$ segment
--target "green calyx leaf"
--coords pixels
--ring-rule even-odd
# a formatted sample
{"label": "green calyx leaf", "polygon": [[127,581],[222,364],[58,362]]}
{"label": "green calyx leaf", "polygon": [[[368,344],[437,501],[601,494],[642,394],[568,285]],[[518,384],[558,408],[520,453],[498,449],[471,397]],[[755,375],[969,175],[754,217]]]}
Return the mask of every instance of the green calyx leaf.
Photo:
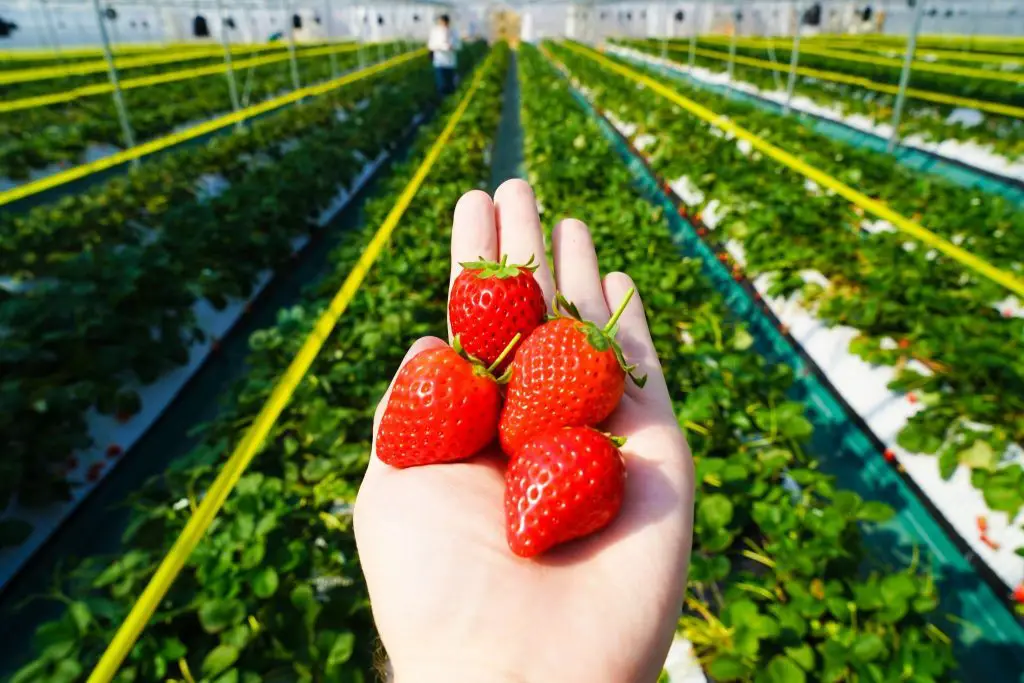
{"label": "green calyx leaf", "polygon": [[480,279],[496,278],[505,279],[516,277],[523,272],[534,272],[538,266],[534,264],[533,254],[525,264],[515,264],[509,265],[507,261],[508,257],[506,253],[500,262],[489,261],[480,256],[478,261],[459,263],[464,269],[476,271],[475,276]]}
{"label": "green calyx leaf", "polygon": [[511,363],[501,376],[495,377],[494,373],[501,364],[513,351],[522,338],[522,334],[518,332],[490,366],[486,366],[482,360],[465,351],[458,336],[455,336],[451,346],[458,354],[472,363],[474,373],[479,376],[485,376],[491,378],[499,384],[506,384],[511,379],[512,373]]}
{"label": "green calyx leaf", "polygon": [[[630,300],[635,292],[635,288],[629,288],[623,300],[606,325],[602,328],[592,321],[583,320],[578,308],[564,297],[561,293],[557,293],[553,305],[554,317],[569,317],[582,323],[576,328],[583,333],[589,343],[595,350],[602,352],[612,350],[620,366],[630,377],[637,387],[641,388],[645,385],[647,376],[633,374],[638,366],[627,362],[620,345],[614,340],[618,330],[618,322]],[[559,311],[563,310],[569,315],[563,316]]]}

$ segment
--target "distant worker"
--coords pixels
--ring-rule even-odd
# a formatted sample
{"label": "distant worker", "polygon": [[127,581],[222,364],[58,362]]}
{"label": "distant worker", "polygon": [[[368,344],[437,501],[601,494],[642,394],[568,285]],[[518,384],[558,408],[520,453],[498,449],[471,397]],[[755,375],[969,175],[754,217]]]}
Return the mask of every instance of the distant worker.
{"label": "distant worker", "polygon": [[446,95],[455,91],[456,68],[457,59],[456,52],[459,46],[459,41],[455,30],[450,27],[450,17],[446,14],[442,14],[437,19],[429,34],[428,48],[433,54],[433,62],[438,93]]}

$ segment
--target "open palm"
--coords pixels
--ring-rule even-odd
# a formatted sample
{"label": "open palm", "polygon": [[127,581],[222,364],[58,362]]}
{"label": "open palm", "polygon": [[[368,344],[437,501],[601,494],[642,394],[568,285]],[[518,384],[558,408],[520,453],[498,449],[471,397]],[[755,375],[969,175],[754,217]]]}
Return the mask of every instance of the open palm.
{"label": "open palm", "polygon": [[[626,495],[619,517],[603,531],[529,560],[514,556],[506,545],[503,501],[506,458],[496,450],[461,463],[396,470],[372,458],[355,506],[356,541],[370,593],[374,617],[397,683],[479,681],[483,683],[615,683],[655,681],[667,654],[682,601],[692,533],[693,477],[690,451],[675,419],[639,297],[634,297],[621,317],[618,337],[627,359],[649,378],[643,390],[627,382],[626,396],[603,428],[628,440],[623,449],[627,473]],[[508,256],[510,263],[525,263],[532,255],[541,265],[535,274],[549,302],[556,288],[578,307],[583,316],[603,326],[633,283],[621,272],[600,278],[597,257],[586,225],[573,219],[562,221],[553,232],[554,279],[544,256],[544,241],[533,193],[523,181],[508,181],[499,188],[493,200],[480,190],[465,194],[456,206],[452,236],[452,279],[460,272],[459,262]],[[427,337],[414,343],[405,360],[443,341]],[[388,397],[377,410],[378,422]]]}

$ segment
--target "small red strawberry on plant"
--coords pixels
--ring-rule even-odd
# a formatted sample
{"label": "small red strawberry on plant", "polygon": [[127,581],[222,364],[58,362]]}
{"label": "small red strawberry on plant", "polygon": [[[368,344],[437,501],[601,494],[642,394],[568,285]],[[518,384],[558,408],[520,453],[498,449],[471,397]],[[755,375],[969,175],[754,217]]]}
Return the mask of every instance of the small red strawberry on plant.
{"label": "small red strawberry on plant", "polygon": [[518,333],[507,345],[504,353],[487,368],[475,358],[464,358],[456,337],[455,348],[446,346],[429,349],[414,356],[398,373],[377,433],[376,452],[381,461],[394,467],[401,468],[463,460],[477,453],[495,438],[501,405],[499,384],[507,381],[507,377],[495,378],[493,372],[520,340]]}
{"label": "small red strawberry on plant", "polygon": [[114,458],[118,457],[122,454],[123,450],[121,446],[117,444],[110,444],[106,449],[106,456],[109,458]]}
{"label": "small red strawberry on plant", "polygon": [[[499,262],[481,260],[462,264],[463,270],[455,280],[449,299],[448,312],[453,337],[457,337],[468,354],[480,359],[486,365],[493,364],[517,333],[525,339],[545,319],[546,307],[543,292],[532,274],[537,268],[533,263],[533,257],[524,265],[507,265],[507,255]],[[511,360],[510,356],[496,368],[500,373]]]}
{"label": "small red strawberry on plant", "polygon": [[547,431],[526,440],[507,469],[505,502],[507,541],[512,552],[522,557],[533,557],[558,544],[589,535],[607,526],[618,514],[624,497],[626,473],[622,456],[618,449],[624,442],[587,427],[569,427]]}
{"label": "small red strawberry on plant", "polygon": [[499,427],[501,445],[506,454],[513,456],[524,442],[537,434],[554,428],[593,426],[602,422],[615,410],[624,392],[626,374],[630,375],[637,386],[643,387],[646,377],[633,375],[636,366],[627,365],[621,349],[615,341],[618,321],[634,292],[631,288],[618,309],[603,328],[582,319],[576,307],[559,295],[555,303],[569,314],[560,315],[538,327],[520,347],[511,366],[511,378]]}

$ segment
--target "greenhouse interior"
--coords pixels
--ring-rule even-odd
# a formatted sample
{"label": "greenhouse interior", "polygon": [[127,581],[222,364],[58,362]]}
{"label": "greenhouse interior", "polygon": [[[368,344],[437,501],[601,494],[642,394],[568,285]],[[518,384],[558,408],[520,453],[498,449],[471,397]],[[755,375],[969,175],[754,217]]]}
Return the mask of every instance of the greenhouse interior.
{"label": "greenhouse interior", "polygon": [[17,683],[369,683],[373,681],[499,683],[1024,683],[1024,0],[701,0],[658,2],[243,0],[0,0],[0,493],[0,679]]}

